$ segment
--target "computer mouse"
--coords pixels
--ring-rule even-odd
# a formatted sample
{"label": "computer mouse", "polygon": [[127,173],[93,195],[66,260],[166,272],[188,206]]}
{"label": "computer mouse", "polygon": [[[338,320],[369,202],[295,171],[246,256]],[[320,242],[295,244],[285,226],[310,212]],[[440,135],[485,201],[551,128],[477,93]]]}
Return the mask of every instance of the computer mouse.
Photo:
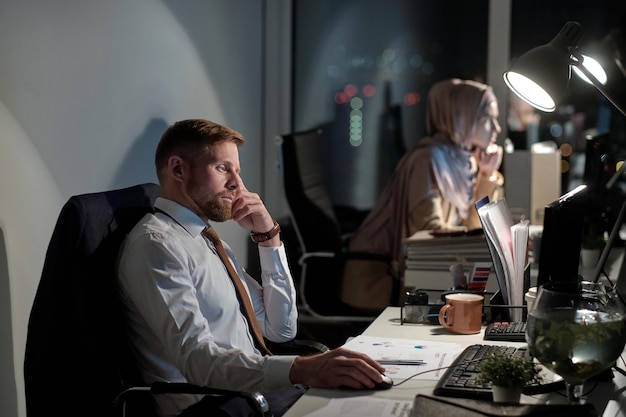
{"label": "computer mouse", "polygon": [[375,385],[373,389],[377,390],[388,389],[392,387],[394,383],[392,378],[389,377],[384,374],[381,374],[383,379],[380,383],[375,383]]}

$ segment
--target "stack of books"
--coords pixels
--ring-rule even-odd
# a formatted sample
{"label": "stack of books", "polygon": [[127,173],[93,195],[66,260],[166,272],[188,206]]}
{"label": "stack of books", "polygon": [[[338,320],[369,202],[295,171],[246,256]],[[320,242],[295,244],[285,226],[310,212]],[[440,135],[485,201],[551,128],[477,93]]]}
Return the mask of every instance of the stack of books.
{"label": "stack of books", "polygon": [[[443,290],[451,288],[453,284],[450,268],[453,264],[462,263],[468,283],[475,263],[491,263],[492,260],[485,236],[480,229],[468,231],[420,231],[404,240],[406,251],[406,262],[404,274],[405,280],[405,286],[423,289]],[[497,283],[495,279],[490,279],[487,285],[487,290],[497,290]]]}

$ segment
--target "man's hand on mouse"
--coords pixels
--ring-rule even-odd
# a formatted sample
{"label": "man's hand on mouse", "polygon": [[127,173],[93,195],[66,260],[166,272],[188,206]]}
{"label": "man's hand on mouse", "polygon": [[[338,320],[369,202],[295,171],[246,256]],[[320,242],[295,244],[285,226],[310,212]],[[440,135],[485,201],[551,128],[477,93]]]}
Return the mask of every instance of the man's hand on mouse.
{"label": "man's hand on mouse", "polygon": [[307,356],[302,356],[295,359],[290,371],[290,379],[293,384],[299,383],[318,388],[333,388],[374,389],[376,385],[383,382],[384,367],[367,355],[342,348],[337,348],[322,354]]}

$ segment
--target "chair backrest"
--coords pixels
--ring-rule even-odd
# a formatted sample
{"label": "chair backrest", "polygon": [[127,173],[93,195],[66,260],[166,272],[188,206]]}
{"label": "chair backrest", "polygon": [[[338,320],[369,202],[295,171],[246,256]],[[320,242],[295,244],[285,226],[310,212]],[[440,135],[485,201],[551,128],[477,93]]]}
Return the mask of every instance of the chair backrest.
{"label": "chair backrest", "polygon": [[280,138],[280,163],[284,187],[284,193],[289,206],[290,216],[304,252],[327,251],[339,250],[342,243],[340,226],[324,182],[324,169],[321,154],[321,144],[323,129],[317,128],[302,132],[283,135]]}
{"label": "chair backrest", "polygon": [[[277,140],[280,150],[280,163],[285,197],[288,203],[291,222],[299,241],[303,255],[313,252],[330,252],[340,255],[344,249],[341,228],[324,183],[324,169],[321,148],[323,129],[317,128],[307,131],[283,135]],[[303,266],[298,282],[300,299],[304,305],[323,315],[334,315],[344,311],[346,306],[339,300],[340,289],[344,260],[339,257],[320,258]]]}
{"label": "chair backrest", "polygon": [[116,291],[115,262],[120,245],[127,233],[151,208],[159,192],[159,185],[148,183],[117,190],[74,196],[67,201],[61,211],[49,244],[40,281],[29,319],[24,366],[27,417],[49,416],[56,411],[65,416],[110,416],[114,414],[113,400],[132,376],[123,372],[129,368],[123,362],[128,358],[123,331],[121,311]]}

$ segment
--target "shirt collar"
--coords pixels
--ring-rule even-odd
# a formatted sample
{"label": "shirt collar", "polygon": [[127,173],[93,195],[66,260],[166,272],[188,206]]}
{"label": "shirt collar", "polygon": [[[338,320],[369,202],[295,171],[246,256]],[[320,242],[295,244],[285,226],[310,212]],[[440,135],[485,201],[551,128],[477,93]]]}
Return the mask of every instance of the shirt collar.
{"label": "shirt collar", "polygon": [[153,206],[164,212],[185,229],[188,233],[194,237],[200,235],[207,225],[198,215],[184,206],[176,202],[158,196]]}

